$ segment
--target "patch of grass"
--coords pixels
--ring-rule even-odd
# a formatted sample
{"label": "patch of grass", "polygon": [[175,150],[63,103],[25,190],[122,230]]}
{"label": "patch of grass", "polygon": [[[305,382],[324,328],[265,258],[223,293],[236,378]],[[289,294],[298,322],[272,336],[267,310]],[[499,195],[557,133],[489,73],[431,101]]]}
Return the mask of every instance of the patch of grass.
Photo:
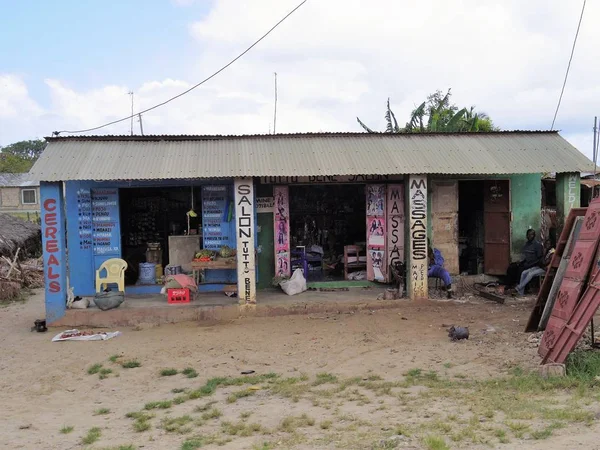
{"label": "patch of grass", "polygon": [[70,434],[74,429],[74,427],[72,426],[64,426],[60,429],[60,433],[63,434]]}
{"label": "patch of grass", "polygon": [[338,380],[336,376],[332,374],[328,373],[320,373],[316,375],[316,379],[313,383],[314,386],[318,386],[324,384],[333,384],[337,383]]}
{"label": "patch of grass", "polygon": [[563,408],[543,408],[541,411],[541,417],[546,420],[562,420],[570,422],[585,422],[589,423],[594,420],[594,415],[591,411],[587,411],[575,406],[570,406]]}
{"label": "patch of grass", "polygon": [[[306,380],[304,376],[300,377],[293,377],[277,379],[270,385],[269,389],[272,394],[281,396],[286,398],[290,398],[293,402],[298,402],[301,397],[310,391],[311,385],[305,382]],[[329,392],[322,392],[318,391],[313,393],[316,394],[328,396]]]}
{"label": "patch of grass", "polygon": [[109,361],[113,363],[116,363],[119,358],[121,358],[121,355],[117,354],[116,354],[109,356]]}
{"label": "patch of grass", "polygon": [[212,409],[202,414],[202,419],[206,421],[213,419],[217,419],[221,417],[223,415],[221,411],[220,410],[216,408],[212,408]]}
{"label": "patch of grass", "polygon": [[112,369],[108,368],[101,368],[99,372],[99,379],[103,379],[107,378],[109,374],[113,373]]}
{"label": "patch of grass", "polygon": [[137,432],[143,432],[148,430],[151,428],[151,424],[146,420],[142,420],[138,419],[134,422],[133,427],[133,429]]}
{"label": "patch of grass", "polygon": [[155,415],[142,411],[138,412],[131,412],[126,414],[126,417],[132,419],[146,421],[152,419]]}
{"label": "patch of grass", "polygon": [[443,438],[438,436],[430,435],[425,437],[423,441],[424,446],[429,450],[448,450],[450,449]]}
{"label": "patch of grass", "polygon": [[279,426],[279,430],[289,433],[293,433],[299,428],[312,426],[315,424],[315,420],[311,418],[306,414],[302,414],[301,416],[290,416],[283,419]]}
{"label": "patch of grass", "polygon": [[251,424],[247,424],[243,421],[234,423],[232,422],[225,421],[221,423],[221,426],[223,433],[232,436],[236,436],[247,437],[263,431],[262,426],[256,423]]}
{"label": "patch of grass", "polygon": [[189,397],[184,395],[182,396],[178,396],[172,399],[174,405],[175,403],[176,405],[181,404],[187,401],[189,398]]}
{"label": "patch of grass", "polygon": [[197,406],[195,409],[195,412],[205,412],[211,409],[213,405],[214,405],[218,402],[214,401],[209,401],[211,402],[208,402],[204,405]]}
{"label": "patch of grass", "polygon": [[183,442],[181,448],[181,450],[196,450],[200,448],[204,445],[205,441],[204,439],[200,437],[196,437],[196,438],[189,439]]}
{"label": "patch of grass", "polygon": [[250,411],[245,411],[240,414],[240,418],[244,420],[244,419],[248,419],[252,414],[252,412]]}
{"label": "patch of grass", "polygon": [[217,377],[209,379],[201,388],[193,391],[189,394],[189,399],[196,399],[212,395],[220,387],[237,386],[241,386],[246,384],[250,384],[254,385],[266,382],[272,382],[279,377],[274,373],[269,373],[267,374],[234,378],[226,377]]}
{"label": "patch of grass", "polygon": [[576,351],[569,355],[566,361],[566,370],[567,376],[587,382],[593,381],[596,376],[600,375],[600,353],[596,351]]}
{"label": "patch of grass", "polygon": [[551,424],[540,430],[532,431],[530,434],[531,438],[535,440],[542,440],[547,439],[552,436],[553,432],[557,429],[564,428],[564,424],[559,422],[555,422]]}
{"label": "patch of grass", "polygon": [[97,427],[94,427],[89,430],[87,434],[83,437],[82,442],[83,445],[90,445],[96,442],[100,438],[101,434],[101,429]]}
{"label": "patch of grass", "polygon": [[509,443],[510,441],[505,430],[499,428],[494,431],[494,434],[497,439],[498,437],[499,442],[503,444]]}
{"label": "patch of grass", "polygon": [[326,430],[330,429],[332,425],[333,424],[331,420],[325,420],[327,421],[322,421],[319,425],[321,429]]}
{"label": "patch of grass", "polygon": [[183,388],[175,388],[170,391],[175,394],[182,393],[183,393],[187,390]]}
{"label": "patch of grass", "polygon": [[185,368],[181,373],[187,377],[188,378],[196,378],[198,375],[197,371],[195,369],[191,368]]}
{"label": "patch of grass", "polygon": [[94,412],[94,415],[105,415],[110,413],[111,411],[110,409],[106,408],[100,408]]}
{"label": "patch of grass", "polygon": [[168,432],[177,432],[181,433],[185,430],[183,427],[194,420],[188,415],[178,417],[170,418],[164,418],[161,423],[161,427]]}
{"label": "patch of grass", "polygon": [[447,434],[451,432],[453,428],[450,424],[440,421],[438,421],[433,424],[434,428],[445,434]]}
{"label": "patch of grass", "polygon": [[141,363],[139,361],[135,360],[130,360],[126,361],[121,364],[123,368],[128,369],[136,368],[141,367]]}
{"label": "patch of grass", "polygon": [[526,432],[530,430],[530,426],[528,424],[520,422],[507,422],[506,424],[507,426],[512,432],[515,437],[519,439],[523,437],[525,433]]}
{"label": "patch of grass", "polygon": [[103,366],[102,364],[97,363],[88,368],[87,372],[90,376],[91,375],[99,373]]}
{"label": "patch of grass", "polygon": [[253,396],[256,392],[256,391],[248,389],[242,389],[244,390],[237,391],[230,394],[227,398],[227,403],[235,403],[238,399],[246,397]]}
{"label": "patch of grass", "polygon": [[173,368],[169,368],[165,369],[162,369],[160,372],[160,376],[164,377],[167,376],[173,376],[178,374],[178,370]]}
{"label": "patch of grass", "polygon": [[416,368],[412,369],[411,369],[407,372],[405,374],[406,377],[410,377],[415,378],[420,377],[422,373],[422,369]]}
{"label": "patch of grass", "polygon": [[159,401],[149,402],[144,405],[144,409],[146,410],[159,409],[167,409],[171,408],[173,403],[170,399],[166,401]]}
{"label": "patch of grass", "polygon": [[443,366],[444,368],[449,369],[453,367],[453,364],[451,362],[447,362],[443,364]]}
{"label": "patch of grass", "polygon": [[495,411],[491,410],[486,410],[483,415],[484,415],[485,418],[489,419],[493,419],[495,415]]}

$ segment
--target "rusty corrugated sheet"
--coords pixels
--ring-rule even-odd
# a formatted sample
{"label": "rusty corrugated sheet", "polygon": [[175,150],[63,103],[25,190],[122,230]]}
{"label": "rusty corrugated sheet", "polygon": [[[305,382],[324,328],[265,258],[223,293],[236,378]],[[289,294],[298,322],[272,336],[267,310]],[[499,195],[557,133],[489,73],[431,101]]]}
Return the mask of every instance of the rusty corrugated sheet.
{"label": "rusty corrugated sheet", "polygon": [[[576,220],[586,214],[587,208],[572,208],[570,211],[556,245],[556,249],[541,286],[538,294],[537,299],[525,329],[526,332],[530,332],[537,331],[548,299],[551,291],[555,289],[553,285],[557,271],[565,259],[570,259],[572,248],[576,240],[572,241],[573,228],[576,224]],[[560,283],[562,281],[566,268],[565,266],[562,271]],[[568,258],[563,257],[568,255]]]}
{"label": "rusty corrugated sheet", "polygon": [[580,152],[555,132],[507,132],[501,133],[427,134],[371,134],[363,133],[242,136],[153,136],[48,138],[48,145],[31,172],[35,179],[43,181],[92,180],[187,179],[200,178],[262,176],[361,175],[410,174],[498,174],[560,172],[577,172],[588,169],[592,163]]}
{"label": "rusty corrugated sheet", "polygon": [[594,199],[587,209],[579,235],[575,245],[548,322],[538,350],[544,361],[563,362],[570,350],[564,353],[566,347],[569,346],[577,331],[572,328],[566,331],[566,328],[572,327],[573,313],[578,311],[576,321],[578,326],[583,314],[587,314],[587,306],[583,304],[584,299],[588,302],[593,302],[597,288],[593,288],[591,295],[586,294],[580,302],[581,294],[587,285],[587,279],[591,268],[595,277],[600,268],[594,261],[598,261],[597,249],[600,238],[600,199]]}
{"label": "rusty corrugated sheet", "polygon": [[[598,309],[600,305],[600,272],[599,267],[600,259],[597,258],[592,276],[585,292],[570,317],[560,329],[557,329],[556,334],[547,337],[546,344],[547,348],[542,363],[564,363],[569,354],[575,347]],[[545,337],[548,331],[544,332]]]}

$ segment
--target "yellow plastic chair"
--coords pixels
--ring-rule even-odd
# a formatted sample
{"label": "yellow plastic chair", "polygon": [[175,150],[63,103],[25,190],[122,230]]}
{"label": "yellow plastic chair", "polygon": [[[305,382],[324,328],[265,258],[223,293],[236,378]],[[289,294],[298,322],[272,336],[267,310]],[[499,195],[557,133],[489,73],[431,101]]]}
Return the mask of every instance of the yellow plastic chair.
{"label": "yellow plastic chair", "polygon": [[[100,292],[101,290],[106,289],[109,283],[116,283],[120,292],[124,292],[125,288],[124,273],[128,266],[127,262],[118,258],[112,258],[104,262],[96,272],[96,292]],[[106,277],[101,278],[101,274],[103,270],[106,270]]]}

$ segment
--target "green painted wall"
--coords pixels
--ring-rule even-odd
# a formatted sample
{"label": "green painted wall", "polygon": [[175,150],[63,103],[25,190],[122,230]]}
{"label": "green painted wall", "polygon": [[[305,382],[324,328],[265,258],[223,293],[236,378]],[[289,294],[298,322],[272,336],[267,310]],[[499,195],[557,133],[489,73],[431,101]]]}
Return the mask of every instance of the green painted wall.
{"label": "green painted wall", "polygon": [[[274,241],[274,223],[273,212],[269,213],[257,213],[258,240],[258,249],[260,250],[257,255],[258,277],[258,281],[257,288],[262,289],[272,287],[271,282],[275,272]],[[256,194],[257,197],[273,197],[273,185],[261,185],[257,185]]]}
{"label": "green painted wall", "polygon": [[[529,228],[533,228],[539,236],[541,222],[541,173],[536,174],[517,174],[509,176],[511,192],[511,211],[512,215],[511,226],[511,260],[518,261],[522,259],[521,252],[523,246],[526,240],[526,233]],[[496,177],[499,179],[505,177]]]}
{"label": "green painted wall", "polygon": [[557,216],[558,226],[557,235],[560,235],[562,228],[571,208],[575,208],[580,207],[581,193],[580,173],[560,173],[556,175],[556,188]]}

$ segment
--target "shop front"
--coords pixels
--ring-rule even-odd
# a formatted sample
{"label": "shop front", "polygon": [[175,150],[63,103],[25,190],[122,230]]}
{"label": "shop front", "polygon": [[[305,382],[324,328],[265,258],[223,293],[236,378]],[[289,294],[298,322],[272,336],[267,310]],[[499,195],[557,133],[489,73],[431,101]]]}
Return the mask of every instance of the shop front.
{"label": "shop front", "polygon": [[[266,287],[269,283],[267,273],[277,278],[289,277],[295,269],[302,269],[310,283],[333,283],[337,286],[363,284],[368,281],[387,282],[391,281],[390,265],[404,261],[404,177],[388,175],[359,175],[355,176],[273,177],[262,177],[258,180],[257,191],[258,222],[267,226],[260,229],[259,243],[273,252],[263,256],[264,263],[270,270],[265,270],[260,266],[259,286]],[[268,259],[274,260],[270,265]]]}
{"label": "shop front", "polygon": [[[94,182],[72,181],[65,183],[66,226],[67,230],[69,282],[75,296],[93,296],[96,291],[96,272],[108,259],[117,258],[126,261],[125,282],[126,294],[151,294],[160,292],[165,274],[194,273],[194,259],[203,248],[217,254],[234,253],[237,244],[236,233],[236,210],[233,180],[167,180],[159,182]],[[234,262],[215,270],[201,270],[197,275],[199,292],[218,291],[229,285],[236,285],[237,279],[235,258],[226,258]]]}

